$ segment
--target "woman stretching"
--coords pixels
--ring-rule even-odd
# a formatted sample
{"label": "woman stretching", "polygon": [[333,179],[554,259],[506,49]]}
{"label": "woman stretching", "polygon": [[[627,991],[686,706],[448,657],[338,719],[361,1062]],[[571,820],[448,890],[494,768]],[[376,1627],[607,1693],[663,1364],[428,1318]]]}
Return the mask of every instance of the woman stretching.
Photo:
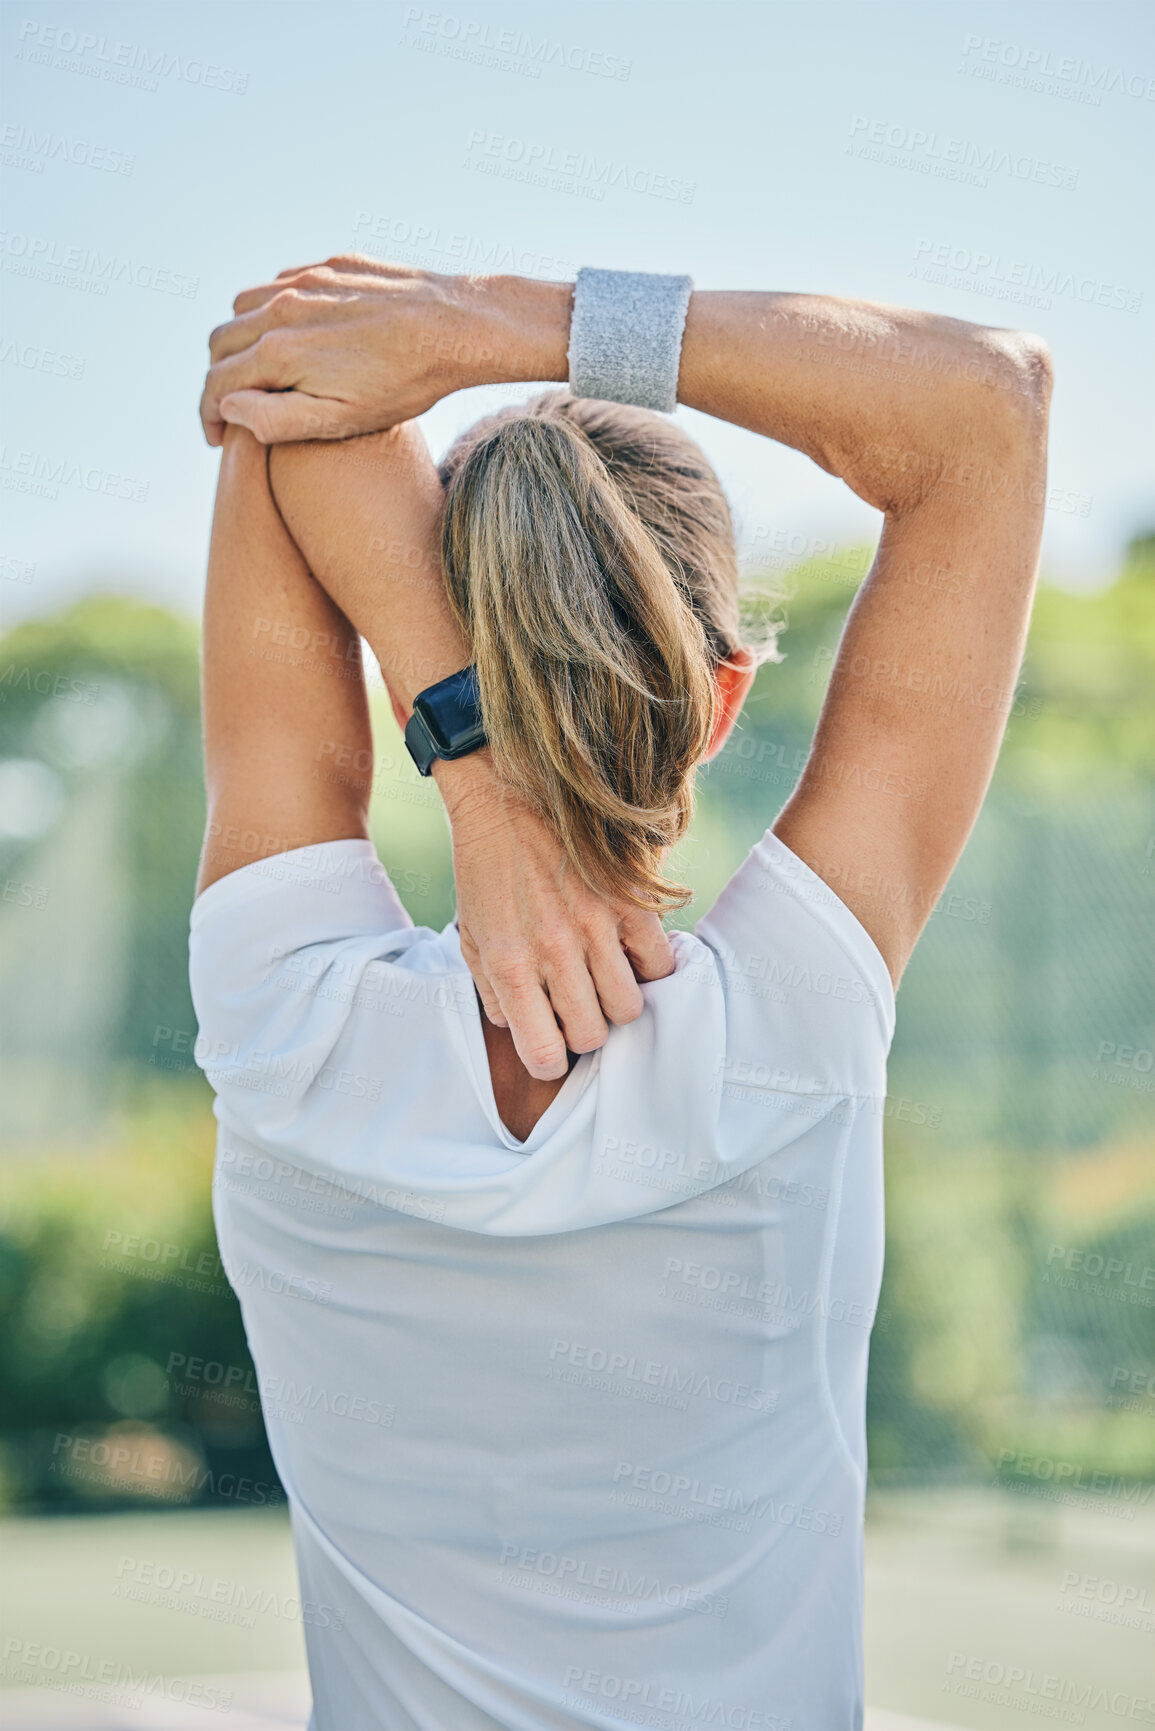
{"label": "woman stretching", "polygon": [[[440,277],[349,258],[290,273],[239,298],[234,320],[214,334],[202,419],[222,455],[206,596],[204,685],[209,819],[190,936],[200,1058],[217,1095],[216,1215],[223,1259],[242,1306],[273,1453],[291,1505],[318,1731],[535,1731],[622,1726],[852,1731],[862,1724],[861,1610],[867,1353],[882,1264],[882,1115],[897,982],[980,809],[1013,695],[1027,626],[1043,512],[1050,362],[1038,338],[891,307],[790,294],[692,293],[685,281],[582,273],[575,285]],[[800,449],[885,515],[877,557],[850,613],[809,759],[790,801],[691,933],[663,933],[659,915],[688,896],[664,876],[666,852],[687,829],[695,770],[725,743],[769,645],[742,641],[731,519],[718,481],[693,442],[645,401],[671,404],[677,401]],[[412,923],[368,840],[369,794],[410,792],[374,757],[358,639],[374,651],[415,758],[435,778],[452,830],[458,916],[440,932]],[[479,383],[569,382],[473,426],[435,469],[413,419],[447,393]]]}

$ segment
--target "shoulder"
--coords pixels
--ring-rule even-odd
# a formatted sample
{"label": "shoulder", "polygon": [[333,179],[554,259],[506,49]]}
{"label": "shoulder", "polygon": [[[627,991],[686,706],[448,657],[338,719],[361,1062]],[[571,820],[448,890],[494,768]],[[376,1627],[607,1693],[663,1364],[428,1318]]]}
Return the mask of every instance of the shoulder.
{"label": "shoulder", "polygon": [[888,969],[874,941],[837,893],[770,831],[766,831],[697,926],[695,935],[712,956],[727,1003],[728,1055],[793,1081],[800,1092],[873,1093],[879,1088],[894,1030],[895,998]]}

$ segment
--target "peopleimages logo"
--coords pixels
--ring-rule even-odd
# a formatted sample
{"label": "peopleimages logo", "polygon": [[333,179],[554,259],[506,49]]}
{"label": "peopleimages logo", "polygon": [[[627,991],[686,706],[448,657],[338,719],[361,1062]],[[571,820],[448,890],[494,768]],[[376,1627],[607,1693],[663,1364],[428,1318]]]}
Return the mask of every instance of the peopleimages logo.
{"label": "peopleimages logo", "polygon": [[[777,956],[752,952],[740,954],[722,943],[717,947],[728,977],[739,975],[760,980],[788,991],[804,991],[856,1004],[874,1005],[875,997],[868,984],[857,975],[842,975],[829,970],[814,971],[808,966],[792,962],[784,965]],[[818,1079],[813,1091],[824,1092],[827,1084]],[[747,1080],[744,1076],[734,1076],[735,1080]],[[759,1070],[766,1071],[767,1066],[759,1066]]]}
{"label": "peopleimages logo", "polygon": [[181,55],[46,22],[24,19],[20,27],[15,59],[156,92],[160,78],[174,78],[179,82],[241,95],[247,87],[248,72]]}
{"label": "peopleimages logo", "polygon": [[299,1096],[312,1087],[355,1098],[376,1101],[380,1096],[383,1079],[348,1070],[337,1070],[327,1063],[318,1068],[311,1059],[289,1058],[280,1053],[256,1050],[242,1054],[234,1048],[221,1051],[226,1042],[211,1042],[199,1035],[193,1045],[194,1057],[218,1093],[228,1087],[239,1087],[281,1096],[292,1094]]}
{"label": "peopleimages logo", "polygon": [[505,1584],[557,1587],[563,1591],[579,1588],[612,1600],[626,1601],[620,1608],[632,1615],[641,1607],[656,1602],[709,1615],[726,1616],[730,1599],[687,1584],[663,1581],[658,1577],[625,1565],[606,1563],[505,1543],[501,1550],[499,1577]]}
{"label": "peopleimages logo", "polygon": [[728,1731],[791,1731],[793,1721],[766,1708],[745,1705],[655,1682],[576,1666],[568,1666],[564,1674],[564,1703],[589,1711],[592,1698],[613,1703],[612,1717],[668,1725],[679,1724],[726,1727]]}
{"label": "peopleimages logo", "polygon": [[548,144],[475,128],[468,136],[464,168],[554,188],[601,201],[609,187],[687,204],[694,202],[697,184],[661,173],[645,165],[595,157],[584,152],[560,150]]}
{"label": "peopleimages logo", "polygon": [[763,1312],[796,1323],[816,1314],[825,1319],[871,1329],[876,1315],[875,1307],[867,1303],[794,1288],[782,1280],[759,1279],[751,1272],[668,1256],[664,1262],[658,1295],[685,1302],[712,1303],[711,1295],[715,1295],[720,1308],[732,1308],[737,1301],[745,1301],[745,1314]]}
{"label": "peopleimages logo", "polygon": [[0,252],[4,271],[82,288],[91,293],[106,295],[110,284],[116,283],[191,299],[197,298],[199,278],[178,273],[138,258],[102,253],[81,244],[62,244],[48,237],[0,229]]}
{"label": "peopleimages logo", "polygon": [[319,1173],[311,1173],[282,1159],[256,1153],[248,1148],[237,1149],[230,1146],[222,1133],[218,1143],[218,1172],[224,1182],[244,1194],[252,1193],[245,1184],[236,1184],[237,1177],[254,1179],[259,1183],[271,1182],[281,1187],[282,1197],[285,1187],[332,1198],[336,1201],[381,1206],[434,1221],[444,1219],[445,1200],[349,1176],[337,1181]]}
{"label": "peopleimages logo", "polygon": [[836,1538],[842,1533],[845,1515],[819,1507],[775,1499],[772,1495],[746,1491],[721,1483],[708,1483],[691,1476],[629,1462],[616,1463],[610,1500],[667,1512],[680,1512],[696,1519],[707,1519],[718,1514],[739,1516],[742,1525],[714,1520],[710,1524],[732,1525],[733,1530],[752,1532],[752,1520],[766,1518],[774,1523]]}
{"label": "peopleimages logo", "polygon": [[1037,304],[1049,309],[1053,297],[1065,295],[1084,304],[1138,314],[1142,303],[1141,291],[1056,266],[1045,266],[981,249],[922,239],[915,245],[913,274],[928,280],[941,280],[982,293],[1018,299],[1021,293],[1036,297]]}
{"label": "peopleimages logo", "polygon": [[413,35],[400,37],[402,46],[423,48],[499,69],[515,70],[530,78],[539,78],[544,65],[622,81],[628,80],[633,64],[624,58],[546,36],[539,37],[511,28],[494,31],[488,22],[470,20],[418,6],[407,6],[402,22],[402,31],[411,30]]}
{"label": "peopleimages logo", "polygon": [[139,1710],[143,1705],[160,1701],[226,1713],[232,1711],[233,1693],[218,1686],[146,1669],[134,1670],[130,1664],[54,1644],[8,1637],[3,1648],[3,1674],[9,1683],[24,1682]]}
{"label": "peopleimages logo", "polygon": [[1080,171],[1051,161],[962,138],[947,137],[928,129],[855,115],[850,128],[851,141],[845,148],[848,155],[984,187],[989,184],[988,174],[1004,174],[1021,181],[1068,190],[1076,190]]}
{"label": "peopleimages logo", "polygon": [[25,370],[41,372],[55,377],[78,381],[84,378],[86,363],[84,359],[47,348],[17,340],[0,338],[0,362],[18,366]]}
{"label": "peopleimages logo", "polygon": [[221,1577],[214,1577],[182,1566],[122,1555],[116,1569],[112,1597],[132,1599],[170,1609],[188,1612],[218,1621],[236,1622],[245,1627],[255,1627],[257,1614],[339,1631],[344,1627],[345,1611],[318,1601],[304,1600],[278,1590]]}
{"label": "peopleimages logo", "polygon": [[962,71],[1031,88],[1039,88],[1045,80],[1052,80],[1067,93],[1098,105],[1102,93],[1118,94],[1140,100],[1155,101],[1155,77],[1126,70],[1106,62],[1098,65],[1075,56],[1060,56],[1045,48],[970,34],[964,38]]}
{"label": "peopleimages logo", "polygon": [[98,683],[81,680],[59,672],[22,667],[10,662],[0,675],[0,703],[5,702],[10,693],[22,690],[32,694],[81,703],[90,706],[97,702],[102,688]]}
{"label": "peopleimages logo", "polygon": [[134,173],[135,156],[110,146],[47,131],[38,133],[30,126],[19,123],[10,123],[0,128],[0,151],[8,161],[8,165],[43,172],[45,163],[52,161],[130,176]]}
{"label": "peopleimages logo", "polygon": [[1047,1252],[1045,1282],[1112,1298],[1115,1302],[1132,1303],[1155,1308],[1155,1265],[1139,1263],[1097,1251],[1052,1243]]}
{"label": "peopleimages logo", "polygon": [[[460,269],[483,274],[507,273],[555,280],[575,277],[577,266],[572,261],[506,241],[496,241],[458,230],[443,229],[434,223],[417,222],[398,216],[358,210],[352,227],[355,247],[389,261],[428,264],[439,270],[446,270],[450,261]],[[374,537],[369,551],[383,550]],[[422,572],[427,568],[426,556],[422,556]]]}
{"label": "peopleimages logo", "polygon": [[1044,1456],[1031,1456],[1006,1447],[1000,1451],[994,1481],[997,1487],[1044,1500],[1089,1509],[1112,1518],[1133,1521],[1137,1510],[1146,1507],[1155,1495],[1155,1485],[1101,1471],[1089,1471],[1080,1464]]}
{"label": "peopleimages logo", "polygon": [[330,1301],[333,1291],[332,1283],[295,1272],[288,1272],[258,1264],[244,1262],[227,1266],[226,1272],[233,1289],[239,1293],[241,1288],[253,1289],[306,1302],[325,1304]]}
{"label": "peopleimages logo", "polygon": [[944,1691],[1012,1707],[1025,1712],[1056,1717],[1070,1717],[1047,1709],[1047,1702],[1082,1710],[1074,1723],[1085,1723],[1081,1712],[1089,1709],[1108,1712],[1125,1719],[1151,1724],[1155,1702],[1100,1684],[1081,1684],[1059,1674],[1038,1672],[1034,1667],[954,1651],[948,1661]]}
{"label": "peopleimages logo", "polygon": [[200,1493],[261,1506],[282,1504],[286,1499],[278,1483],[251,1479],[232,1470],[216,1472],[196,1456],[153,1445],[152,1439],[115,1433],[99,1436],[58,1433],[52,1446],[51,1472],[120,1491],[127,1488],[141,1495],[155,1485],[168,1501],[186,1501]]}
{"label": "peopleimages logo", "polygon": [[9,451],[8,446],[0,446],[0,485],[14,490],[56,500],[61,486],[73,486],[84,492],[140,503],[147,503],[149,482],[104,469],[97,465],[85,464],[73,458],[55,457],[36,451]]}
{"label": "peopleimages logo", "polygon": [[[594,1344],[555,1339],[550,1347],[548,1376],[573,1381],[587,1381],[591,1372],[601,1377],[595,1386],[604,1386],[608,1392],[633,1392],[632,1383],[644,1391],[652,1390],[680,1397],[687,1395],[702,1397],[751,1410],[770,1413],[776,1410],[778,1399],[777,1391],[697,1370],[652,1360],[642,1360],[636,1355]],[[571,1367],[586,1375],[569,1377],[564,1367]]]}
{"label": "peopleimages logo", "polygon": [[1073,1595],[1081,1599],[1093,1601],[1098,1605],[1141,1613],[1148,1618],[1155,1617],[1155,1604],[1147,1588],[1132,1584],[1120,1583],[1114,1580],[1068,1570],[1063,1573],[1059,1590],[1062,1595]]}

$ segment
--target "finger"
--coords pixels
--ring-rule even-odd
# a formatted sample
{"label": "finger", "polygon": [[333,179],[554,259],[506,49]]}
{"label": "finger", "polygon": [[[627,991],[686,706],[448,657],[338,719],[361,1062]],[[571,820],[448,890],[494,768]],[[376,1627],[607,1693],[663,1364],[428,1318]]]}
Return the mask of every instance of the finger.
{"label": "finger", "polygon": [[240,292],[233,300],[233,310],[235,315],[242,316],[260,308],[285,289],[286,281],[279,277],[275,280]]}
{"label": "finger", "polygon": [[413,277],[426,274],[411,267],[393,264],[365,254],[352,252],[330,256],[326,259],[288,268],[277,273],[278,280],[312,270],[328,269],[337,271],[386,276]]}
{"label": "finger", "polygon": [[657,915],[639,910],[625,912],[619,926],[621,941],[640,978],[644,980],[654,980],[666,977],[675,971],[675,960],[670,940]]}
{"label": "finger", "polygon": [[207,429],[210,422],[219,422],[224,418],[220,412],[221,400],[231,393],[249,389],[266,391],[291,389],[300,381],[294,376],[298,341],[291,332],[273,331],[265,334],[243,352],[212,364],[206,377],[200,408],[202,422]]}
{"label": "finger", "polygon": [[490,984],[483,974],[474,972],[473,977],[487,1020],[498,1028],[507,1029],[509,1025],[502,1011]]}
{"label": "finger", "polygon": [[234,316],[243,317],[266,306],[269,302],[285,295],[288,290],[321,292],[332,296],[336,285],[336,274],[326,264],[315,264],[280,273],[274,281],[243,291],[233,299]]}
{"label": "finger", "polygon": [[615,928],[611,927],[609,931],[592,940],[587,949],[587,966],[604,1015],[613,1024],[620,1025],[636,1020],[643,1012],[645,1001],[630,961],[623,949]]}
{"label": "finger", "polygon": [[351,421],[349,407],[335,400],[314,397],[303,392],[244,390],[228,394],[220,403],[220,414],[223,422],[244,425],[263,444],[344,439],[366,431],[362,425]]}
{"label": "finger", "polygon": [[244,316],[263,307],[271,300],[284,294],[288,288],[312,287],[332,292],[334,274],[325,264],[317,264],[299,267],[281,273],[271,282],[241,292],[234,298],[233,307],[235,316]]}
{"label": "finger", "polygon": [[355,301],[355,297],[341,298],[303,282],[301,286],[281,287],[258,306],[214,328],[209,337],[210,362],[216,364],[252,348],[262,337],[274,332],[288,333],[327,324],[341,317]]}
{"label": "finger", "polygon": [[277,273],[277,283],[283,284],[284,279],[290,278],[311,270],[321,268],[325,261],[312,261],[312,262],[298,266],[288,268]]}
{"label": "finger", "polygon": [[242,314],[258,308],[296,279],[317,273],[370,276],[377,278],[414,278],[424,274],[407,267],[395,266],[364,255],[347,254],[288,268],[279,272],[274,280],[243,291],[235,297],[233,304],[235,314]]}
{"label": "finger", "polygon": [[493,1025],[504,1028],[508,1026],[492,987],[480,964],[480,952],[467,929],[459,926],[459,937],[463,958],[468,966],[487,1018]]}
{"label": "finger", "polygon": [[420,279],[430,274],[412,267],[395,265],[369,256],[354,253],[334,256],[325,261],[325,268],[343,275],[356,275],[400,281],[408,281]]}
{"label": "finger", "polygon": [[277,310],[282,296],[288,301],[287,293],[282,289],[258,306],[218,326],[209,334],[209,349],[211,362],[216,363],[249,348],[274,325],[276,314],[273,303],[278,303]]}
{"label": "finger", "polygon": [[207,375],[198,410],[198,412],[206,438],[210,444],[220,444],[223,436],[224,424],[219,405],[219,395],[210,394],[209,379]]}
{"label": "finger", "polygon": [[[320,290],[331,294],[337,285],[337,274],[331,263],[317,262],[280,272],[274,281],[242,292],[234,299],[234,314],[241,315],[257,310],[290,288]],[[358,274],[371,274],[362,270]]]}
{"label": "finger", "polygon": [[528,974],[492,976],[492,984],[521,1061],[535,1078],[543,1080],[559,1079],[567,1073],[568,1065],[564,1038],[540,978],[530,978]]}
{"label": "finger", "polygon": [[583,952],[575,945],[571,953],[563,962],[547,965],[546,982],[550,1002],[564,1033],[566,1044],[571,1051],[582,1053],[595,1050],[604,1044],[608,1033],[606,1021]]}

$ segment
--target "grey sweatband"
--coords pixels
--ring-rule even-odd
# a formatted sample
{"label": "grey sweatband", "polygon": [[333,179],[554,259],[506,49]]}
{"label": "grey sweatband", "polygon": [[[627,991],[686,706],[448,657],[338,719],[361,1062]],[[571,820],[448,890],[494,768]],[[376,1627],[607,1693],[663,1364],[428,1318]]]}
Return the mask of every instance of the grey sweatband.
{"label": "grey sweatband", "polygon": [[629,404],[669,413],[675,410],[682,338],[692,287],[691,277],[583,268],[577,274],[568,354],[570,387],[576,396]]}

